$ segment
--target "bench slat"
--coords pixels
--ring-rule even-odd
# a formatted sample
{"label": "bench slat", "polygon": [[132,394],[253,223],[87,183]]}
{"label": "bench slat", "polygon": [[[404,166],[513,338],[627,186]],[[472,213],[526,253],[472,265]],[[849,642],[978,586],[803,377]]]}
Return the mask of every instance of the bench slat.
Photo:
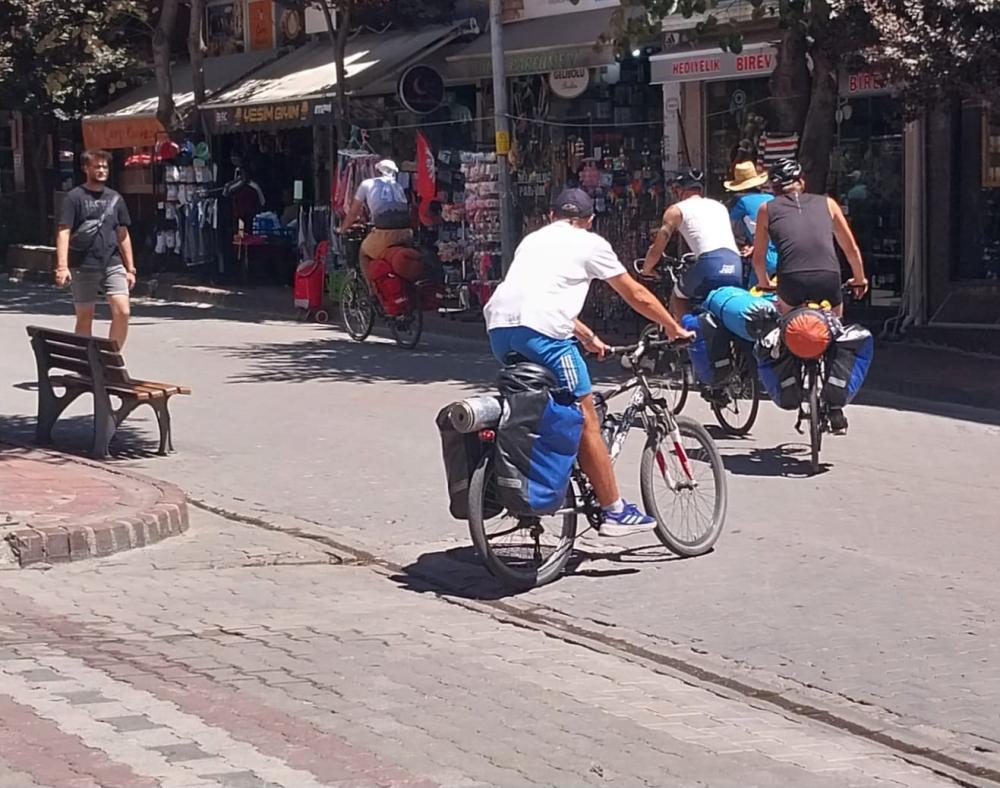
{"label": "bench slat", "polygon": [[109,339],[95,336],[84,336],[69,332],[37,326],[29,326],[25,329],[29,335],[33,337],[37,336],[70,345],[86,347],[93,342],[102,352],[120,353],[117,344]]}
{"label": "bench slat", "polygon": [[183,395],[190,395],[193,390],[189,387],[173,384],[167,384],[158,382],[132,379],[130,379],[132,383],[144,386],[171,390],[173,393]]}
{"label": "bench slat", "polygon": [[[49,369],[60,369],[91,377],[92,372],[88,362],[54,355],[49,355]],[[102,367],[105,379],[109,383],[126,384],[130,381],[125,367]]]}
{"label": "bench slat", "polygon": [[[147,389],[140,389],[127,385],[106,384],[105,388],[111,393],[137,399],[141,401],[146,401],[152,399],[158,399],[166,394],[161,391],[157,392]],[[92,390],[94,384],[92,379],[81,375],[55,376],[49,379],[53,385],[74,387]]]}
{"label": "bench slat", "polygon": [[[89,361],[86,346],[71,345],[66,342],[44,339],[45,348],[48,353],[84,361]],[[98,354],[103,366],[124,367],[125,363],[122,354],[108,350],[99,350]]]}

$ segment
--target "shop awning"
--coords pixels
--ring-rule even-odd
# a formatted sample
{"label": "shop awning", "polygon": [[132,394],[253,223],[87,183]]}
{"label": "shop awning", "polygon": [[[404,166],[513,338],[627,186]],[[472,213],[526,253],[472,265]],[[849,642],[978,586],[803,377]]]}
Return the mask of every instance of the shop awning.
{"label": "shop awning", "polygon": [[[115,149],[153,145],[157,134],[164,131],[156,116],[158,100],[156,80],[151,79],[142,85],[126,93],[94,114],[83,119],[84,144],[88,148]],[[271,50],[216,57],[206,58],[204,68],[207,95],[211,96],[230,86],[268,61],[275,59],[275,52]],[[175,108],[182,113],[193,106],[194,98],[191,65],[187,62],[175,64],[172,69]]]}
{"label": "shop awning", "polygon": [[777,50],[769,43],[747,44],[739,54],[722,51],[718,46],[708,49],[680,51],[650,57],[651,84],[662,84],[671,82],[702,81],[768,76],[775,69],[777,61]]}
{"label": "shop awning", "polygon": [[[612,18],[617,9],[609,8],[590,11],[583,11],[563,16],[537,18],[505,24],[503,28],[507,75],[512,76],[546,73],[562,69],[605,66],[615,62],[614,50],[610,40],[613,25]],[[490,35],[484,34],[462,50],[448,57],[447,79],[452,82],[488,78],[492,73]]]}
{"label": "shop awning", "polygon": [[[322,37],[293,51],[207,102],[202,109],[210,128],[217,132],[306,125],[329,117],[333,110],[332,97],[336,90],[337,80],[332,48],[328,38]],[[392,31],[380,34],[358,35],[348,43],[345,59],[349,93],[386,79],[406,66],[427,56],[459,37],[477,29],[470,19],[458,24],[428,27],[413,31]]]}

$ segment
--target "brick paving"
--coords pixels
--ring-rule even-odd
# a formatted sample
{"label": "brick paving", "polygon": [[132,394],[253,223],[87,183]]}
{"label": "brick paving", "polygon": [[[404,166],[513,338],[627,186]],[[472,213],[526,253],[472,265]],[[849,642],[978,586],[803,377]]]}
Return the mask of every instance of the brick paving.
{"label": "brick paving", "polygon": [[608,654],[600,654],[406,589],[373,569],[337,564],[326,549],[305,541],[198,513],[189,533],[160,545],[43,574],[7,573],[0,577],[0,784],[76,788],[239,786],[390,788],[567,785],[660,786],[940,786],[953,784],[878,747],[829,728],[707,691]]}
{"label": "brick paving", "polygon": [[187,523],[187,506],[183,494],[174,486],[49,452],[0,444],[0,559],[0,565],[28,565],[43,562],[54,563],[108,554],[152,543],[185,530]]}

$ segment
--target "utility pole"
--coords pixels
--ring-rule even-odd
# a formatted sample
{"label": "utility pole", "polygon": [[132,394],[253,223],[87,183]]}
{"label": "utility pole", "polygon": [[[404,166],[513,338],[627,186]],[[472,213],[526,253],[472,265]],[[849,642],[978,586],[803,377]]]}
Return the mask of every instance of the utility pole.
{"label": "utility pole", "polygon": [[492,69],[495,122],[495,148],[497,156],[500,209],[502,270],[505,277],[509,268],[517,240],[517,230],[515,226],[514,195],[508,157],[511,141],[508,97],[503,38],[502,0],[490,0],[490,20],[492,55]]}

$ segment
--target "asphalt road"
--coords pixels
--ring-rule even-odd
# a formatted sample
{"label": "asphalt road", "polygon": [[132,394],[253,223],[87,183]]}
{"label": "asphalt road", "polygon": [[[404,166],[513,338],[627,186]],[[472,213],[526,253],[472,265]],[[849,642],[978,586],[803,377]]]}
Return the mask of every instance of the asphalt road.
{"label": "asphalt road", "polygon": [[[593,635],[683,660],[713,673],[816,700],[869,730],[897,729],[962,759],[992,767],[1000,763],[1000,676],[997,672],[1000,541],[994,538],[1000,497],[995,476],[1000,454],[995,412],[925,406],[919,400],[887,399],[893,406],[853,406],[849,437],[828,440],[825,473],[811,478],[806,472],[807,448],[793,429],[794,416],[765,404],[752,438],[719,441],[729,474],[730,502],[728,526],[714,554],[682,562],[646,539],[610,542],[585,537],[575,569],[558,583],[512,600],[484,574],[471,551],[465,524],[448,518],[434,414],[446,403],[488,385],[496,365],[477,345],[435,336],[411,354],[377,338],[359,346],[333,327],[247,321],[240,316],[154,302],[138,306],[127,355],[133,374],[191,385],[195,396],[174,402],[175,456],[153,457],[155,431],[151,415],[135,414],[120,433],[116,463],[177,483],[198,500],[284,528],[316,531],[406,569],[406,577],[437,584],[456,597],[497,600],[578,625]],[[66,306],[46,294],[7,299],[0,308],[0,434],[29,438],[33,423],[35,370],[23,327],[31,323],[67,327]],[[80,402],[55,434],[63,447],[81,449],[87,443],[87,403]],[[634,440],[617,466],[626,496],[638,500],[637,463],[641,441]],[[709,410],[695,402],[690,413],[711,424]]]}

